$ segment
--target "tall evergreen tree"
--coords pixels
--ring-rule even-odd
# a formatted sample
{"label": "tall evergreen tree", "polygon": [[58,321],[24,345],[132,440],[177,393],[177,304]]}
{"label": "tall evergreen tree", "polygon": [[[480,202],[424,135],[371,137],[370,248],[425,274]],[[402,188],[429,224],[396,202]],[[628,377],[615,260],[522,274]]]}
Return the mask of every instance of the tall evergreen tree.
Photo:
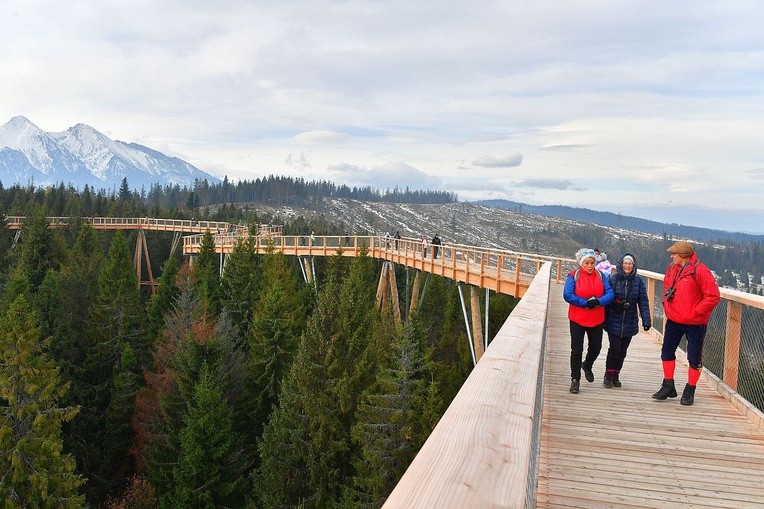
{"label": "tall evergreen tree", "polygon": [[[185,419],[203,370],[208,370],[222,389],[227,402],[233,409],[245,406],[241,399],[248,396],[243,389],[245,385],[242,345],[235,328],[223,312],[217,321],[211,321],[199,302],[188,289],[180,294],[154,347],[153,369],[145,374],[147,385],[140,392],[136,400],[137,413],[134,423],[137,436],[135,453],[141,469],[145,468],[148,478],[162,498],[173,492],[174,473],[181,450],[181,439]],[[246,464],[252,461],[248,458],[241,458]]]}
{"label": "tall evergreen tree", "polygon": [[[439,419],[442,406],[436,385],[432,380],[432,366],[426,352],[426,335],[417,321],[409,321],[401,332],[395,334],[386,359],[380,359],[381,367],[374,385],[365,392],[357,413],[357,420],[352,429],[353,442],[361,452],[354,460],[356,471],[352,482],[347,485],[345,492],[345,504],[350,507],[376,508],[381,506],[405,471]],[[382,327],[388,334],[392,334],[391,327]]]}
{"label": "tall evergreen tree", "polygon": [[149,344],[153,344],[164,324],[165,315],[172,307],[180,292],[175,280],[180,268],[180,266],[177,256],[170,256],[163,266],[161,275],[158,279],[157,292],[149,301],[147,313],[148,317],[147,336]]}
{"label": "tall evergreen tree", "polygon": [[240,439],[234,430],[233,411],[223,394],[223,389],[204,363],[184,418],[184,426],[180,434],[180,454],[173,472],[174,485],[172,491],[160,498],[160,507],[171,509],[178,507],[212,508],[223,507],[243,507],[244,499],[243,461]]}
{"label": "tall evergreen tree", "polygon": [[341,478],[337,466],[346,453],[349,441],[337,411],[337,403],[332,394],[333,380],[326,369],[332,349],[336,348],[337,306],[333,304],[340,287],[330,278],[309,320],[294,362],[282,386],[279,405],[272,414],[264,430],[260,446],[261,464],[255,477],[255,488],[262,505],[266,507],[291,507],[301,504],[308,508],[333,507],[341,493]]}
{"label": "tall evergreen tree", "polygon": [[215,251],[215,241],[208,229],[203,236],[200,251],[194,262],[195,286],[197,295],[205,309],[214,316],[220,311],[220,275],[218,254]]}
{"label": "tall evergreen tree", "polygon": [[130,425],[133,413],[134,399],[141,382],[141,372],[148,354],[142,331],[144,315],[137,284],[137,277],[133,270],[127,244],[122,233],[117,231],[98,279],[98,293],[89,313],[89,342],[85,356],[85,363],[79,382],[83,399],[81,417],[75,424],[83,449],[78,457],[82,459],[83,470],[88,478],[88,495],[91,500],[97,500],[108,494],[116,494],[133,472],[133,463],[130,456],[133,434]]}
{"label": "tall evergreen tree", "polygon": [[33,292],[35,292],[37,288],[42,282],[47,271],[55,266],[57,262],[53,233],[48,224],[45,209],[37,207],[25,218],[22,230],[21,251],[21,263],[28,278]]}
{"label": "tall evergreen tree", "polygon": [[248,367],[249,377],[248,391],[253,397],[253,408],[243,416],[242,422],[248,431],[251,443],[257,440],[271,410],[277,403],[282,381],[288,372],[294,358],[305,323],[308,304],[310,297],[310,289],[297,280],[291,269],[286,256],[282,254],[268,254],[263,262],[262,290],[252,309],[252,318],[248,340]]}
{"label": "tall evergreen tree", "polygon": [[235,324],[244,338],[248,335],[255,303],[258,297],[261,274],[260,255],[255,254],[253,243],[253,237],[249,237],[245,240],[239,240],[235,246],[233,251],[227,260],[225,270],[220,281],[221,291],[221,304]]}
{"label": "tall evergreen tree", "polygon": [[70,455],[62,453],[61,424],[74,418],[78,409],[73,407],[60,407],[59,402],[69,386],[59,382],[57,370],[45,351],[46,341],[42,340],[26,297],[22,293],[11,305],[0,321],[0,397],[4,403],[0,407],[0,414],[3,424],[0,431],[0,494],[5,502],[4,507],[78,508],[83,506],[84,498],[77,492],[84,480],[75,473],[75,461]]}
{"label": "tall evergreen tree", "polygon": [[282,388],[279,407],[272,415],[264,431],[260,450],[262,461],[256,481],[258,491],[265,506],[279,506],[303,503],[308,507],[332,507],[341,503],[343,486],[350,480],[351,447],[350,432],[360,394],[374,381],[375,369],[368,354],[377,314],[374,310],[374,264],[370,259],[362,257],[351,262],[349,273],[342,273],[336,256],[329,262],[329,271],[315,310],[309,319],[294,363]]}

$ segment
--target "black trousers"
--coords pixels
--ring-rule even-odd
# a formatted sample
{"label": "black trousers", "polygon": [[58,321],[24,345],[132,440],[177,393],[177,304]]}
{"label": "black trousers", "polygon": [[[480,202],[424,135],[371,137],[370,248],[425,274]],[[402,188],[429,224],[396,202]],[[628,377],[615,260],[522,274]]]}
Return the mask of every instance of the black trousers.
{"label": "black trousers", "polygon": [[623,337],[608,332],[609,347],[606,359],[606,369],[619,371],[622,369],[629,345],[630,345],[632,338],[631,336]]}
{"label": "black trousers", "polygon": [[580,380],[581,374],[582,358],[583,352],[584,336],[588,336],[588,344],[586,357],[583,362],[585,366],[591,368],[598,356],[602,348],[603,324],[592,327],[584,327],[574,322],[570,321],[571,348],[570,363],[572,379]]}

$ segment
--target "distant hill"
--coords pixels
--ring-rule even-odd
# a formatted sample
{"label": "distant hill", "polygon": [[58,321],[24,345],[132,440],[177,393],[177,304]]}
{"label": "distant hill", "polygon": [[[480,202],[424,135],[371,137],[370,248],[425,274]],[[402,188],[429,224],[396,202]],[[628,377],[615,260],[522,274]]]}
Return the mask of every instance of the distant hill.
{"label": "distant hill", "polygon": [[662,223],[650,220],[590,209],[556,205],[532,205],[506,200],[483,200],[474,202],[481,205],[550,217],[565,218],[577,221],[594,223],[599,225],[640,231],[670,238],[683,238],[699,240],[709,242],[729,240],[737,242],[764,242],[764,235],[759,235],[733,232],[689,226],[673,223]]}

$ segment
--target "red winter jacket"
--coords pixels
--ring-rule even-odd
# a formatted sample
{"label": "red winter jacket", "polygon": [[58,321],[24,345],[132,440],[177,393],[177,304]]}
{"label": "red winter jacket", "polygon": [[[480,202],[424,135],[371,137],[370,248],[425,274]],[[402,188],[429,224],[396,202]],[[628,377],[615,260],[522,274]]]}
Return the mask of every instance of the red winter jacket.
{"label": "red winter jacket", "polygon": [[[715,278],[711,272],[705,265],[700,263],[694,252],[684,267],[671,263],[666,271],[663,282],[664,288],[663,305],[667,318],[679,324],[690,325],[708,325],[712,311],[720,300],[720,292]],[[666,292],[670,287],[674,287],[674,297],[667,301]]]}
{"label": "red winter jacket", "polygon": [[[605,320],[605,307],[613,301],[614,293],[607,280],[599,271],[595,270],[590,274],[582,269],[570,273],[567,277],[563,293],[564,300],[569,303],[568,317],[570,321],[574,322],[583,327],[593,327],[603,324]],[[601,302],[598,307],[591,309],[586,308],[587,299],[595,296]],[[578,278],[576,281],[576,273],[578,273]]]}

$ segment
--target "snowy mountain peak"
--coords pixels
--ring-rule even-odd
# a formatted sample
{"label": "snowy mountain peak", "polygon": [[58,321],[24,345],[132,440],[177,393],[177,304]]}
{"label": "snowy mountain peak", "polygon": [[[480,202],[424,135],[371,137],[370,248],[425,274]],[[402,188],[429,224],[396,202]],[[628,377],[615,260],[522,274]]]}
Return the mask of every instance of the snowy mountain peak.
{"label": "snowy mountain peak", "polygon": [[80,187],[88,184],[100,188],[118,187],[124,177],[133,188],[148,187],[153,183],[164,184],[192,185],[195,179],[214,181],[218,179],[177,158],[168,156],[147,147],[113,140],[89,125],[79,123],[63,132],[46,133],[23,116],[16,116],[0,127],[0,180],[5,184],[34,182],[38,185],[53,185],[61,181]]}

